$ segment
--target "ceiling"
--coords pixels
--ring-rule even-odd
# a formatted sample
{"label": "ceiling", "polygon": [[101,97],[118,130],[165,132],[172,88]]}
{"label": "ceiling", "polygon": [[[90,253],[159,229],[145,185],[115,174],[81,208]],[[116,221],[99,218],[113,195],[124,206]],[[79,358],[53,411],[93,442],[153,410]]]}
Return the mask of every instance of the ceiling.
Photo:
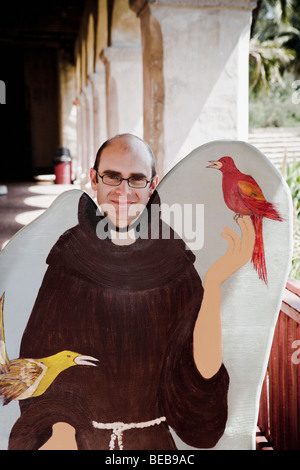
{"label": "ceiling", "polygon": [[60,47],[66,49],[72,50],[76,38],[78,34],[83,11],[87,0],[7,0],[1,3],[0,14],[0,45],[21,45],[26,46],[39,44],[43,46]]}

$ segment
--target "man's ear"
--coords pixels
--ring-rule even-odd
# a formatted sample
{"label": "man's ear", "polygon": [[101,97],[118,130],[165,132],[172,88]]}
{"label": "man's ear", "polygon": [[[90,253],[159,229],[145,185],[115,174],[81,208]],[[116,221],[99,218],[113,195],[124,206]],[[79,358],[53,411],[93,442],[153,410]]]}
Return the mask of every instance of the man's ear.
{"label": "man's ear", "polygon": [[152,195],[156,188],[158,184],[159,180],[159,176],[157,174],[154,178],[153,176],[152,182],[150,186],[150,196]]}
{"label": "man's ear", "polygon": [[90,171],[91,188],[95,191],[97,190],[97,178],[98,180],[97,174],[95,169],[91,168]]}

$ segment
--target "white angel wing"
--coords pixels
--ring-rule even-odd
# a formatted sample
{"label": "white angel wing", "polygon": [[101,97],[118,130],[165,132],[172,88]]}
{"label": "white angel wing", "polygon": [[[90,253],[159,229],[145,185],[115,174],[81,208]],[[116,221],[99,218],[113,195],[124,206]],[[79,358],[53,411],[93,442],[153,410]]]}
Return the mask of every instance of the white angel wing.
{"label": "white angel wing", "polygon": [[[78,223],[77,207],[82,191],[75,189],[61,194],[43,214],[23,228],[10,240],[0,253],[0,293],[5,292],[5,342],[0,351],[4,359],[6,349],[10,358],[15,358],[19,357],[21,339],[30,315],[47,267],[46,260],[50,250],[57,240],[65,231]],[[8,446],[8,440],[12,427],[20,415],[19,404],[13,400],[7,407],[0,406],[0,450],[6,450]]]}
{"label": "white angel wing", "polygon": [[[222,319],[223,361],[229,373],[230,381],[228,400],[228,418],[225,432],[217,444],[216,449],[255,449],[255,434],[261,386],[264,378],[273,338],[274,331],[290,266],[292,246],[292,203],[289,189],[282,176],[266,156],[253,146],[245,142],[227,140],[208,143],[197,148],[177,164],[162,180],[157,189],[159,194],[162,206],[162,217],[178,233],[195,255],[195,267],[203,282],[207,271],[213,263],[225,253],[228,243],[220,236],[226,225],[241,235],[232,213],[224,202],[221,172],[207,168],[210,160],[216,160],[227,155],[232,157],[241,172],[252,175],[265,193],[266,198],[276,204],[284,219],[283,223],[265,219],[263,225],[265,252],[268,269],[269,283],[268,287],[259,279],[250,261],[237,272],[232,275],[222,286]],[[176,442],[178,447],[182,449],[180,442]]]}

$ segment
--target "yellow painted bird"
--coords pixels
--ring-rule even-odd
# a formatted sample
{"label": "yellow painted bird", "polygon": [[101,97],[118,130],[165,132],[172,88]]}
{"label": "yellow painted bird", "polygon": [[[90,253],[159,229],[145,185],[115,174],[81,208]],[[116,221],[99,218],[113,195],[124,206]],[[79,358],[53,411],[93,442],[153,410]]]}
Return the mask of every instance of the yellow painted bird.
{"label": "yellow painted bird", "polygon": [[25,358],[20,358],[9,361],[5,345],[4,332],[3,311],[5,294],[3,294],[0,300],[0,313],[1,319],[0,342],[0,397],[3,397],[3,406],[14,400],[21,400],[42,395],[61,372],[75,365],[84,365],[97,366],[92,361],[99,361],[95,358],[90,356],[84,356],[72,351],[65,350],[51,356],[39,359]]}

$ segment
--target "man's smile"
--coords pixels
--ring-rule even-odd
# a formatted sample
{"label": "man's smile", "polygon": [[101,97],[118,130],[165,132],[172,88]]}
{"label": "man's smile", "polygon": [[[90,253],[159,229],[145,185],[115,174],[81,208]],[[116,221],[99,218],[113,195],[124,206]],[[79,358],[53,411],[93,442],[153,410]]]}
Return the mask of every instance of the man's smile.
{"label": "man's smile", "polygon": [[111,200],[111,203],[114,205],[128,207],[133,204],[137,202],[135,201],[129,201],[127,198],[121,197],[120,198]]}

